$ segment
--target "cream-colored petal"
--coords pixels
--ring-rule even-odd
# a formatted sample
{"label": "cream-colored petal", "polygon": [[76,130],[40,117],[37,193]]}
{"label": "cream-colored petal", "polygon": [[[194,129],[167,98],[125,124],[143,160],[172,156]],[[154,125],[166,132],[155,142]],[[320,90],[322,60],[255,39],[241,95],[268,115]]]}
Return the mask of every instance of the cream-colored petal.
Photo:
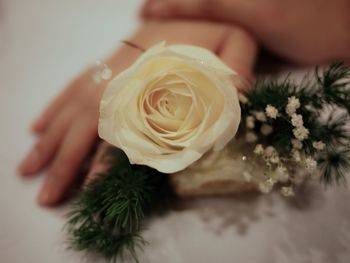
{"label": "cream-colored petal", "polygon": [[[163,173],[171,174],[182,170],[194,162],[201,158],[203,154],[189,149],[187,149],[174,154],[155,156],[144,156],[139,159],[130,158],[131,163],[143,164],[151,167]],[[130,153],[128,154],[134,155],[134,153]]]}
{"label": "cream-colored petal", "polygon": [[132,163],[148,165],[162,172],[169,173],[180,171],[198,159],[211,148],[220,149],[232,138],[238,129],[240,110],[236,92],[230,79],[233,72],[212,53],[204,49],[192,46],[178,45],[167,47],[162,43],[144,53],[132,66],[113,79],[108,85],[102,97],[100,108],[99,133],[102,138],[125,151]]}

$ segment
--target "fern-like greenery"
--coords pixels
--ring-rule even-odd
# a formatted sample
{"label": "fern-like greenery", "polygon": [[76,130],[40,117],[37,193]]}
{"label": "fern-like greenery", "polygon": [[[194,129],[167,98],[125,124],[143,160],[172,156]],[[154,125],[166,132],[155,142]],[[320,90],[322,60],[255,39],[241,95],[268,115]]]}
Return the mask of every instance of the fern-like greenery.
{"label": "fern-like greenery", "polygon": [[[291,80],[289,76],[282,80],[261,79],[256,81],[255,87],[247,96],[250,103],[242,104],[242,119],[252,114],[252,112],[265,112],[266,106],[271,105],[278,109],[280,116],[275,119],[268,118],[267,123],[273,127],[273,132],[267,136],[263,135],[259,136],[260,143],[274,146],[281,153],[290,152],[292,148],[293,130],[293,126],[288,115],[285,110],[288,103],[288,98],[293,96],[299,99],[301,105],[296,112],[303,117],[304,126],[309,130],[309,134],[308,138],[302,141],[303,145],[302,151],[308,155],[314,155],[318,162],[318,167],[321,172],[321,180],[327,184],[344,181],[345,171],[349,171],[350,165],[349,151],[350,147],[350,134],[348,125],[350,120],[350,69],[342,63],[336,63],[326,68],[322,71],[317,68],[313,77],[306,76],[301,83],[297,83]],[[312,142],[316,141],[323,141],[326,145],[325,150],[317,154]],[[263,122],[258,122],[255,129],[256,133],[259,134],[259,130]],[[246,129],[243,121],[242,128]]]}
{"label": "fern-like greenery", "polygon": [[69,240],[70,247],[75,249],[99,254],[105,257],[109,261],[115,262],[119,258],[126,256],[131,256],[137,263],[138,260],[136,251],[144,246],[145,242],[140,233],[144,226],[144,217],[158,211],[163,211],[170,201],[175,199],[168,182],[168,176],[146,166],[134,165],[130,164],[127,157],[122,151],[115,148],[110,148],[106,154],[106,160],[109,164],[109,169],[104,173],[99,175],[98,179],[94,181],[81,191],[79,198],[74,204],[71,211],[68,215],[68,222],[67,227],[69,235]]}
{"label": "fern-like greenery", "polygon": [[[82,190],[69,215],[67,226],[70,246],[75,249],[102,255],[109,261],[115,261],[126,256],[130,256],[138,263],[137,251],[147,243],[140,234],[144,226],[146,217],[157,211],[164,211],[177,200],[172,190],[168,176],[146,166],[131,165],[127,157],[122,151],[111,147],[106,154],[106,160],[109,164],[108,170]],[[288,77],[282,81],[274,80],[257,80],[255,87],[247,96],[249,102],[242,105],[242,121],[253,112],[264,112],[268,104],[277,108],[281,115],[275,119],[267,118],[267,123],[273,127],[274,131],[268,136],[258,136],[261,143],[272,145],[282,154],[292,149],[293,127],[285,110],[289,97],[294,96],[299,99],[301,105],[297,112],[303,116],[304,125],[310,133],[307,139],[303,140],[303,150],[305,154],[316,156],[319,168],[322,172],[322,181],[328,184],[344,181],[345,174],[350,171],[350,133],[346,125],[349,121],[350,107],[350,96],[349,85],[350,69],[343,64],[334,64],[322,71],[316,70],[314,81],[307,78],[300,84],[295,83]],[[316,141],[323,141],[326,145],[326,150],[317,153],[311,143]],[[257,135],[263,123],[257,122],[255,128]],[[244,120],[241,125],[241,131],[246,129]],[[328,111],[328,116],[323,115]]]}

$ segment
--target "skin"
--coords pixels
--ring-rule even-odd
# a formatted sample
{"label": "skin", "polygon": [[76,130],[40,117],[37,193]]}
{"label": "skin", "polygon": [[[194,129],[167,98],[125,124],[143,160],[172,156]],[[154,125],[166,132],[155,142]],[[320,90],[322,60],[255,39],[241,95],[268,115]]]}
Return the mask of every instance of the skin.
{"label": "skin", "polygon": [[262,45],[274,53],[293,62],[300,64],[314,64],[330,62],[337,60],[350,61],[350,0],[344,0],[275,0],[147,0],[142,8],[141,15],[147,18],[192,18],[218,20],[238,24],[250,31]]}
{"label": "skin", "polygon": [[[48,167],[46,178],[38,196],[38,203],[45,206],[54,205],[61,201],[69,189],[76,180],[79,169],[88,155],[96,144],[98,138],[97,133],[99,113],[99,104],[106,82],[98,85],[92,81],[92,70],[88,69],[71,82],[48,106],[32,125],[32,131],[38,135],[38,140],[32,149],[19,165],[18,170],[24,176],[34,175]],[[243,86],[240,80],[250,78],[255,61],[257,50],[255,40],[246,32],[238,27],[221,23],[198,21],[169,21],[165,22],[153,21],[146,21],[134,35],[127,40],[144,48],[149,47],[163,40],[169,43],[182,43],[202,46],[214,52],[231,67],[238,72],[241,78],[236,80],[237,85]],[[130,65],[139,56],[141,51],[123,44],[114,54],[105,60],[106,64],[111,68],[114,76]],[[106,144],[102,144],[97,151],[88,174],[87,181],[91,180],[95,174],[105,168],[99,160]]]}

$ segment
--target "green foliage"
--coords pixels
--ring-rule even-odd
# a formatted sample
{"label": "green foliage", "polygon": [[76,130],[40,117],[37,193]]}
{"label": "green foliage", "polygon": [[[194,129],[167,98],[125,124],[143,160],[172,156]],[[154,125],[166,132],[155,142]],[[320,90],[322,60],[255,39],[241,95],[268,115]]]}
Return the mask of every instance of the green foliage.
{"label": "green foliage", "polygon": [[[314,102],[315,106],[317,104],[325,103],[339,107],[345,109],[350,115],[350,94],[349,90],[350,80],[350,72],[349,67],[342,63],[338,63],[330,66],[323,74],[319,74],[318,70],[316,70],[317,83],[319,87],[320,94],[316,97],[320,100]],[[319,108],[322,108],[322,105],[319,105]]]}
{"label": "green foliage", "polygon": [[[290,116],[286,113],[286,107],[288,103],[288,98],[294,96],[299,99],[301,105],[297,110],[297,114],[302,114],[304,125],[310,132],[308,138],[302,141],[304,153],[315,157],[318,162],[318,166],[322,173],[321,180],[328,184],[343,181],[345,173],[350,171],[349,167],[350,160],[349,156],[350,140],[349,128],[345,126],[349,124],[350,104],[350,69],[342,63],[336,63],[322,70],[316,69],[314,77],[306,76],[301,83],[293,82],[288,75],[284,80],[266,79],[258,79],[252,92],[247,95],[249,103],[242,105],[242,119],[257,112],[265,112],[266,106],[271,105],[278,109],[280,116],[275,119],[268,118],[266,123],[273,127],[273,133],[267,136],[261,135],[259,130],[263,122],[257,121],[255,128],[256,134],[260,134],[259,139],[259,143],[261,143],[274,146],[281,153],[289,153],[292,149],[292,140],[295,139],[293,132],[293,127]],[[326,145],[326,149],[320,153],[317,153],[312,143],[318,141],[323,141]],[[243,121],[241,129],[247,129]]]}
{"label": "green foliage", "polygon": [[[322,173],[322,181],[327,184],[344,181],[345,176],[350,170],[350,133],[348,128],[350,109],[350,69],[341,63],[332,65],[321,72],[318,68],[312,81],[309,76],[301,83],[296,83],[290,80],[289,76],[282,81],[258,79],[252,92],[247,95],[249,103],[242,104],[242,119],[241,130],[247,129],[244,119],[257,112],[265,112],[266,106],[271,105],[278,109],[280,115],[275,119],[267,118],[266,122],[256,121],[254,130],[259,136],[259,143],[274,146],[282,156],[289,153],[292,149],[293,131],[294,127],[289,116],[285,110],[288,103],[288,98],[294,96],[299,99],[301,105],[296,111],[303,116],[303,124],[310,132],[308,137],[302,141],[304,153],[317,159],[319,169]],[[126,256],[130,257],[138,263],[137,250],[142,248],[146,242],[139,233],[144,227],[146,217],[158,212],[166,211],[169,205],[174,205],[176,198],[169,183],[169,177],[149,167],[138,165],[131,165],[127,157],[122,151],[115,148],[111,148],[107,151],[105,159],[109,166],[108,170],[83,189],[68,216],[67,227],[70,247],[79,250],[102,255],[109,261],[115,261]],[[273,128],[273,132],[267,136],[260,134],[260,129],[263,124],[270,124]],[[324,151],[316,151],[312,143],[317,141],[322,141],[327,145]]]}
{"label": "green foliage", "polygon": [[106,159],[109,164],[109,168],[104,174],[100,174],[98,179],[94,181],[81,191],[79,198],[74,204],[72,210],[68,215],[68,222],[67,226],[70,238],[69,243],[72,248],[89,252],[94,252],[102,255],[109,261],[116,261],[119,257],[123,258],[126,255],[130,256],[137,262],[136,250],[142,248],[146,243],[140,235],[140,231],[142,230],[145,216],[155,212],[164,210],[169,201],[175,198],[169,185],[167,175],[162,174],[151,168],[144,166],[130,164],[125,154],[121,151],[115,148],[110,148],[106,155]]}
{"label": "green foliage", "polygon": [[322,177],[325,183],[328,184],[332,183],[334,179],[337,183],[341,182],[345,182],[345,178],[346,174],[350,172],[350,150],[349,146],[347,147],[341,147],[332,149],[321,153],[318,158],[318,165],[320,170],[322,171],[323,177]]}

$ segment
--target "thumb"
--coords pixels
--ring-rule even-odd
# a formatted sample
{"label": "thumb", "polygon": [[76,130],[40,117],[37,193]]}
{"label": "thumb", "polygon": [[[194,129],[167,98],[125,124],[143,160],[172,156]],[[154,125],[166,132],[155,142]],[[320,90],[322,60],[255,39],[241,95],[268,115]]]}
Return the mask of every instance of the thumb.
{"label": "thumb", "polygon": [[141,16],[146,17],[157,17],[161,18],[178,17],[182,17],[201,18],[221,20],[232,22],[238,22],[243,23],[246,21],[251,20],[259,9],[257,4],[261,1],[253,0],[248,1],[246,0],[147,0],[141,10]]}

